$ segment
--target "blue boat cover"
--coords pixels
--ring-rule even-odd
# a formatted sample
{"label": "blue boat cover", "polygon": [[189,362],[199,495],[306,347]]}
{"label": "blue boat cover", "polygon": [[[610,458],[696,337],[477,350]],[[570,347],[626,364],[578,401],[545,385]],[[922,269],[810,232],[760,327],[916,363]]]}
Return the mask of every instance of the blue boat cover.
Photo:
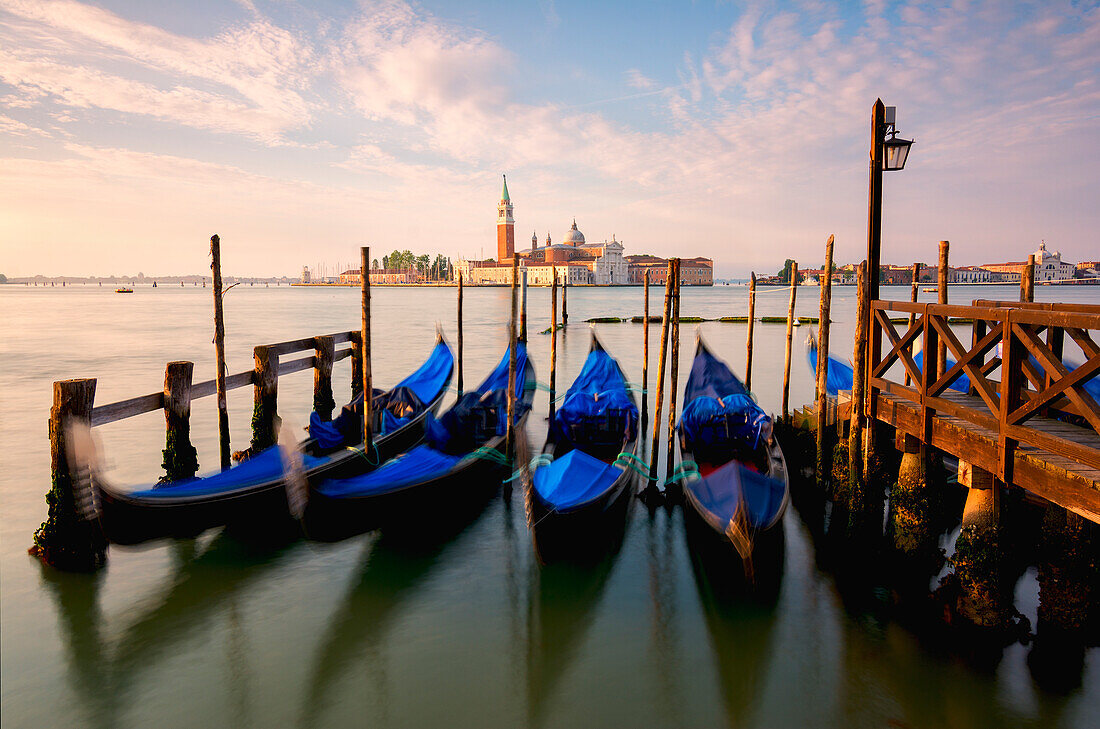
{"label": "blue boat cover", "polygon": [[733,442],[743,443],[753,451],[757,448],[762,437],[766,439],[771,434],[771,419],[747,394],[735,393],[719,399],[706,396],[697,397],[686,404],[680,420],[680,429],[686,441],[693,450]]}
{"label": "blue boat cover", "polygon": [[[826,390],[829,395],[835,396],[841,391],[851,391],[853,387],[853,367],[830,353],[827,363],[827,371]],[[811,371],[816,374],[818,355],[816,341],[811,339],[807,351],[807,355]]]}
{"label": "blue boat cover", "polygon": [[[454,364],[454,358],[448,345],[440,339],[424,364],[389,391],[374,390],[372,405],[373,411],[380,414],[380,435],[392,433],[414,419],[450,382]],[[310,436],[316,440],[320,448],[326,450],[359,443],[361,439],[362,399],[361,395],[342,409],[341,413],[333,421],[324,421],[316,411],[311,413],[309,430]]]}
{"label": "blue boat cover", "polygon": [[[425,443],[388,461],[373,471],[347,479],[329,480],[317,487],[317,492],[333,498],[350,498],[380,494],[427,481],[447,473],[466,456],[482,445],[491,437],[504,434],[506,429],[506,400],[508,357],[507,352],[501,363],[474,392],[465,393],[439,420],[428,414],[425,421]],[[530,408],[530,403],[524,399],[524,385],[529,364],[524,344],[518,343],[516,387],[518,398],[515,416],[517,420]]]}
{"label": "blue boat cover", "polygon": [[443,453],[426,444],[422,444],[403,454],[391,459],[373,471],[353,478],[327,480],[315,489],[320,493],[333,498],[363,496],[395,490],[405,486],[429,480],[448,471],[461,460],[461,456]]}
{"label": "blue boat cover", "polygon": [[695,357],[685,390],[684,402],[689,403],[697,397],[707,397],[719,399],[731,394],[749,395],[748,391],[727,365],[716,357],[704,347],[700,346]]}
{"label": "blue boat cover", "polygon": [[547,465],[538,467],[533,474],[533,485],[540,498],[558,510],[566,510],[580,506],[598,498],[608,490],[623,473],[623,470],[575,448],[560,458]]}
{"label": "blue boat cover", "polygon": [[743,498],[748,524],[757,529],[766,528],[776,519],[783,505],[786,489],[783,483],[751,469],[735,460],[729,462],[705,477],[686,482],[685,486],[705,509],[715,515],[722,524],[728,524],[734,517]]}
{"label": "blue boat cover", "polygon": [[616,361],[603,349],[593,349],[589,354],[581,371],[568,390],[561,406],[555,413],[554,434],[559,440],[564,440],[582,448],[586,445],[613,445],[635,440],[639,416],[638,410],[627,391],[626,382]]}
{"label": "blue boat cover", "polygon": [[[226,470],[188,479],[171,482],[154,487],[130,492],[128,497],[153,500],[216,495],[276,481],[283,479],[284,469],[279,449],[276,445]],[[327,463],[332,456],[316,457],[301,453],[303,470],[311,470]]]}

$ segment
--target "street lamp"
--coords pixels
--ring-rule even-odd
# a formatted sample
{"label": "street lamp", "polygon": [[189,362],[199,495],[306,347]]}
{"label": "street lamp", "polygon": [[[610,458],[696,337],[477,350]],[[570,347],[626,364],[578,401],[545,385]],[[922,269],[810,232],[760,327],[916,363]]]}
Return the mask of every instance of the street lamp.
{"label": "street lamp", "polygon": [[897,137],[896,121],[896,107],[885,107],[881,99],[877,99],[872,109],[870,163],[867,272],[868,302],[877,300],[879,291],[882,195],[881,184],[883,171],[896,171],[904,168],[912,141]]}

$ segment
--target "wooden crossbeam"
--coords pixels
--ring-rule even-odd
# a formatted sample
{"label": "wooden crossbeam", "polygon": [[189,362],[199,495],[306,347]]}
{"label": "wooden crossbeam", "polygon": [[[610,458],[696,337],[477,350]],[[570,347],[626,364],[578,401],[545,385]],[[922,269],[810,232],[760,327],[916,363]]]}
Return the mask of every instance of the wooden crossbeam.
{"label": "wooden crossbeam", "polygon": [[920,371],[908,350],[910,345],[915,338],[923,332],[923,323],[921,319],[917,319],[909,327],[905,335],[899,339],[897,333],[885,312],[877,309],[875,316],[880,328],[891,342],[892,348],[886,356],[875,368],[872,373],[872,377],[879,377],[888,370],[895,360],[900,358],[909,376],[915,381],[920,381]]}
{"label": "wooden crossbeam", "polygon": [[1068,388],[1078,387],[1100,370],[1100,353],[1081,366],[1077,368],[1067,375],[1053,379],[1048,387],[1038,393],[1024,406],[1009,414],[1009,423],[1018,424],[1023,422],[1036,413],[1043,407],[1057,398]]}
{"label": "wooden crossbeam", "polygon": [[999,326],[981,339],[973,349],[968,352],[947,325],[939,318],[933,317],[932,324],[947,343],[948,348],[958,359],[957,363],[937,380],[929,394],[935,396],[943,392],[957,375],[965,371],[974,386],[992,413],[999,413],[999,401],[992,385],[981,370],[972,365],[973,360],[984,355],[1002,338]]}
{"label": "wooden crossbeam", "polygon": [[[1068,377],[1070,373],[1060,359],[1056,358],[1046,345],[1030,327],[1014,323],[1013,328],[1013,333],[1021,342],[1040,362],[1049,371],[1058,375],[1059,380]],[[1070,386],[1062,390],[1068,399],[1081,410],[1081,415],[1091,425],[1093,429],[1100,433],[1100,405],[1082,388],[1078,386]]]}

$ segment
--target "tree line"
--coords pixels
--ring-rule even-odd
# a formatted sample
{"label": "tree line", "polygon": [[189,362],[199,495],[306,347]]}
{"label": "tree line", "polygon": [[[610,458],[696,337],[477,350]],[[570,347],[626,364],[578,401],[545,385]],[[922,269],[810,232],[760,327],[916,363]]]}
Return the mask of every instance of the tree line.
{"label": "tree line", "polygon": [[440,254],[436,254],[434,260],[430,254],[417,255],[408,250],[399,251],[395,250],[390,254],[382,257],[381,261],[375,258],[372,262],[372,268],[379,269],[415,270],[428,280],[449,280],[453,274],[451,259]]}

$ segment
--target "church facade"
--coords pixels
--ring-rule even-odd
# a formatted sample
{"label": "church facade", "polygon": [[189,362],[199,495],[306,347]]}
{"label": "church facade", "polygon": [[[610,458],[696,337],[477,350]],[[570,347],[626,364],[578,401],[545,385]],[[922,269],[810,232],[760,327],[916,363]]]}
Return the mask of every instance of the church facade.
{"label": "church facade", "polygon": [[473,285],[503,285],[511,283],[513,257],[518,259],[519,270],[527,272],[528,285],[551,285],[556,274],[559,282],[571,285],[630,285],[630,266],[624,255],[624,245],[613,236],[610,241],[589,243],[578,227],[575,219],[561,242],[554,244],[548,231],[544,245],[539,244],[537,233],[532,234],[530,248],[515,250],[514,209],[505,178],[500,201],[497,207],[497,256],[495,260],[479,261],[459,260],[455,267],[455,276],[461,273],[464,282]]}

